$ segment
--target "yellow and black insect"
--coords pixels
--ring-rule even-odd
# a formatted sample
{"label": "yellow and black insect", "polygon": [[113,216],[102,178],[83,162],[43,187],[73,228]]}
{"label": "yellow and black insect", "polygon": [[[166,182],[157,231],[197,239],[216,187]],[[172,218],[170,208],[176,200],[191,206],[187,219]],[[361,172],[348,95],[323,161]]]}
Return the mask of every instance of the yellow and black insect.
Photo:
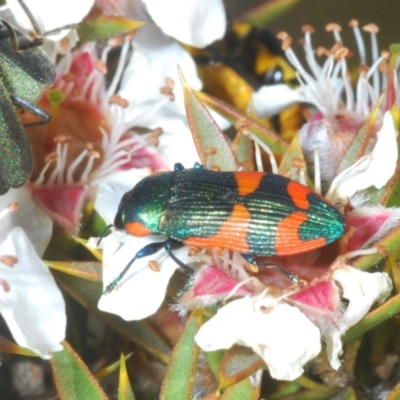
{"label": "yellow and black insect", "polygon": [[234,23],[229,26],[224,39],[202,50],[191,50],[198,66],[198,71],[204,85],[204,91],[232,105],[241,111],[247,113],[267,127],[273,129],[285,139],[290,140],[297,131],[302,121],[301,109],[299,105],[290,106],[272,119],[259,118],[249,109],[252,93],[264,85],[272,85],[281,83],[292,84],[297,84],[295,72],[285,57],[280,44],[274,35],[266,29],[257,29],[246,23]]}

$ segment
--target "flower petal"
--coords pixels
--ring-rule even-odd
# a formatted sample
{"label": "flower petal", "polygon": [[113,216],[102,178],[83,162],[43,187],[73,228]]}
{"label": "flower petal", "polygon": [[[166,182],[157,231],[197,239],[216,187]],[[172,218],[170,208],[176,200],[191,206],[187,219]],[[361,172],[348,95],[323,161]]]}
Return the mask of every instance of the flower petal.
{"label": "flower petal", "polygon": [[332,277],[340,286],[342,290],[344,298],[348,300],[348,304],[346,309],[342,314],[340,319],[341,323],[337,328],[324,334],[324,339],[327,345],[327,353],[332,368],[337,369],[341,366],[339,356],[342,352],[342,348],[341,337],[346,330],[361,320],[367,313],[373,304],[383,302],[390,294],[393,288],[391,280],[387,274],[378,272],[374,273],[369,273],[344,265],[334,270]]}
{"label": "flower petal", "polygon": [[[169,257],[162,261],[157,261],[161,269],[157,272],[150,269],[148,264],[150,260],[159,260],[166,255],[165,250],[161,250],[155,254],[136,260],[122,280],[112,292],[101,297],[98,305],[99,309],[119,315],[126,320],[140,320],[155,313],[163,302],[169,280],[178,267],[176,263]],[[149,243],[160,242],[164,239],[154,236],[137,238],[121,232],[114,232],[102,240],[104,248],[103,255],[103,284],[105,289],[132,259],[139,250]],[[187,251],[182,249],[174,252],[180,260]]]}
{"label": "flower petal", "polygon": [[205,351],[209,351],[230,348],[234,343],[250,347],[261,356],[268,366],[271,376],[281,380],[294,380],[304,372],[303,366],[321,351],[320,334],[318,328],[297,308],[276,300],[272,297],[264,297],[261,301],[251,296],[231,302],[218,310],[217,314],[202,326],[195,338],[198,345]]}
{"label": "flower petal", "polygon": [[223,37],[226,29],[226,14],[222,0],[199,0],[195,1],[179,0],[160,1],[158,0],[143,0],[151,16],[156,23],[165,33],[186,44],[197,47],[204,47]]}
{"label": "flower petal", "polygon": [[125,171],[118,171],[103,179],[97,188],[97,193],[94,206],[95,210],[103,219],[108,224],[112,224],[116,215],[120,201],[124,193],[130,190],[141,180],[145,177],[148,176],[150,171],[146,168],[141,169],[133,169]]}
{"label": "flower petal", "polygon": [[[186,166],[192,166],[194,162],[199,160],[188,124],[184,105],[183,92],[179,79],[177,65],[179,65],[189,85],[195,89],[201,89],[201,83],[197,76],[195,63],[189,54],[177,42],[163,34],[157,27],[147,24],[139,29],[133,42],[135,50],[122,78],[121,87],[119,94],[129,101],[129,106],[125,111],[125,129],[137,126],[151,128],[161,127],[164,132],[160,137],[159,153],[165,156],[171,167],[175,162],[180,161]],[[175,83],[174,94],[176,99],[172,102],[160,94],[160,88],[165,86],[165,78],[172,78]]]}
{"label": "flower petal", "polygon": [[[67,3],[63,2],[53,2],[45,0],[24,0],[27,6],[34,16],[37,22],[43,31],[44,32],[60,28],[69,24],[79,23],[88,13],[94,4],[94,0],[71,0]],[[18,25],[27,31],[32,31],[33,29],[31,22],[17,0],[7,0],[8,5],[14,15]],[[63,30],[60,34],[45,37],[54,40],[58,40],[67,35],[70,30]]]}
{"label": "flower petal", "polygon": [[280,84],[276,85],[263,86],[252,94],[252,105],[257,116],[261,118],[268,118],[279,113],[286,108],[292,105],[300,102],[304,102],[307,100],[303,95],[303,88],[292,88],[285,84]]}
{"label": "flower petal", "polygon": [[15,189],[11,189],[4,195],[0,196],[0,210],[4,210],[11,203],[18,203],[19,207],[18,211],[8,214],[1,219],[0,228],[0,242],[4,240],[9,233],[11,229],[18,226],[23,228],[30,241],[34,247],[39,256],[42,256],[50,240],[52,233],[52,222],[48,215],[37,206],[32,199],[31,192],[25,187]]}
{"label": "flower petal", "polygon": [[333,181],[331,186],[326,196],[333,204],[341,203],[345,204],[350,197],[354,195],[357,191],[363,190],[371,186],[375,186],[378,189],[382,188],[392,176],[395,170],[398,156],[397,145],[397,132],[395,127],[393,118],[388,110],[384,115],[382,128],[377,134],[378,140],[371,154],[363,157],[357,162],[338,175]]}
{"label": "flower petal", "polygon": [[[51,352],[62,350],[61,341],[65,338],[66,323],[65,302],[48,268],[39,257],[22,228],[17,227],[12,230],[0,246],[0,272],[2,287],[0,291],[0,310],[14,338],[19,345],[31,349],[45,359],[51,358]],[[16,262],[11,264],[6,261],[10,256],[15,258]]]}

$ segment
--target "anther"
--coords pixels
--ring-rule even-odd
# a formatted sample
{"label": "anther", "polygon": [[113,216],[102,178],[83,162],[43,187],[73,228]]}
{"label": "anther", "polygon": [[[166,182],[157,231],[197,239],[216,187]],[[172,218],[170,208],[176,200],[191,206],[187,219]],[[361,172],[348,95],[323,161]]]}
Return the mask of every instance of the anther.
{"label": "anther", "polygon": [[13,213],[13,212],[17,212],[18,211],[20,207],[19,203],[15,202],[13,202],[8,205],[8,207],[9,211]]}
{"label": "anther", "polygon": [[376,25],[372,23],[365,25],[363,28],[364,31],[370,33],[377,34],[379,31],[379,27]]}
{"label": "anther", "polygon": [[101,60],[97,60],[95,63],[95,67],[100,73],[104,75],[107,74],[107,67],[105,63]]}
{"label": "anther", "polygon": [[1,262],[7,266],[9,267],[13,267],[18,261],[17,257],[16,257],[13,255],[1,255],[0,258],[0,262]]}
{"label": "anther", "polygon": [[314,27],[312,25],[308,24],[302,26],[302,32],[305,33],[314,33],[315,31]]}
{"label": "anther", "polygon": [[155,272],[159,272],[160,271],[160,267],[158,263],[156,261],[152,260],[151,259],[148,263],[149,268],[153,271]]}
{"label": "anther", "polygon": [[128,100],[123,98],[119,95],[117,94],[113,94],[115,95],[110,96],[108,100],[108,103],[111,104],[116,104],[123,108],[127,108],[129,106],[129,102]]}
{"label": "anther", "polygon": [[210,156],[215,155],[217,153],[217,149],[213,147],[209,147],[211,148],[206,149],[205,153]]}
{"label": "anther", "polygon": [[5,292],[9,292],[10,290],[10,286],[8,282],[2,279],[0,279],[0,286],[2,286]]}
{"label": "anther", "polygon": [[69,72],[67,73],[62,76],[62,80],[66,82],[67,83],[69,83],[74,82],[75,78],[75,75],[73,73]]}
{"label": "anther", "polygon": [[329,23],[325,26],[325,30],[328,32],[341,32],[342,28],[339,24],[335,23]]}

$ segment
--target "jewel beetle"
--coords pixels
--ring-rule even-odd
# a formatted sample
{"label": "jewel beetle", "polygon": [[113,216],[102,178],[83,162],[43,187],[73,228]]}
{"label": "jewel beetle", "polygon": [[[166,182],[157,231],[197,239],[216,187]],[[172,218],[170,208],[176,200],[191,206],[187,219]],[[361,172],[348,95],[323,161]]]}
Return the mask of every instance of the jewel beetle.
{"label": "jewel beetle", "polygon": [[18,187],[22,185],[29,179],[32,168],[32,156],[30,146],[23,125],[18,116],[17,110],[26,110],[39,118],[41,122],[36,122],[26,125],[32,125],[49,122],[51,116],[34,104],[40,99],[44,88],[52,85],[56,75],[55,66],[43,51],[39,48],[43,43],[43,37],[39,27],[28,8],[22,0],[18,0],[21,6],[31,21],[37,37],[30,39],[17,30],[5,20],[0,20],[0,151],[0,194],[6,193],[10,187]]}
{"label": "jewel beetle", "polygon": [[137,253],[117,278],[106,287],[105,293],[111,292],[126,273],[130,266],[136,259],[150,255],[164,248],[179,266],[187,269],[190,268],[175,257],[172,251],[185,245],[201,248],[209,248],[220,247],[241,253],[245,260],[258,265],[253,256],[285,256],[300,253],[321,247],[340,238],[344,232],[344,218],[339,210],[314,191],[291,179],[271,173],[253,172],[218,172],[210,170],[199,164],[190,169],[184,169],[181,164],[175,164],[175,171],[156,174],[145,178],[122,197],[114,222],[115,229],[124,230],[135,236],[162,235],[169,237],[166,241],[153,243],[146,246]]}

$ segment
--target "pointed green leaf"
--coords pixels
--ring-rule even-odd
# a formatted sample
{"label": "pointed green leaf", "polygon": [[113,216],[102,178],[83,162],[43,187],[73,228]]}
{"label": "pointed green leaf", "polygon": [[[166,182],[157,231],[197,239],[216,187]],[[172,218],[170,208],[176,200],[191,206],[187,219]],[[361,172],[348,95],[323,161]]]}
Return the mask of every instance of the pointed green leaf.
{"label": "pointed green leaf", "polygon": [[196,94],[186,82],[180,69],[178,70],[183,88],[186,112],[190,128],[193,136],[194,142],[202,164],[206,166],[210,169],[215,166],[224,171],[236,171],[239,166],[231,147],[223,133],[215,122],[207,109],[202,103]]}
{"label": "pointed green leaf", "polygon": [[171,360],[169,364],[165,378],[163,382],[160,399],[171,400],[192,400],[194,396],[193,391],[198,360],[199,348],[196,344],[194,338],[202,323],[203,319],[203,313],[201,309],[195,309],[189,317],[179,340],[175,346],[171,356]]}
{"label": "pointed green leaf", "polygon": [[129,378],[126,367],[125,358],[122,353],[121,355],[120,362],[121,366],[120,368],[119,383],[118,396],[118,400],[135,400],[135,397],[130,383]]}
{"label": "pointed green leaf", "polygon": [[252,171],[255,169],[254,156],[255,151],[254,150],[254,144],[252,140],[247,136],[239,132],[236,136],[233,143],[232,147],[235,155],[239,163],[245,171]]}
{"label": "pointed green leaf", "polygon": [[366,270],[370,268],[374,265],[380,262],[386,255],[396,251],[400,248],[400,227],[391,232],[375,243],[374,242],[374,247],[380,249],[379,253],[368,255],[358,257],[358,258],[350,263],[353,266],[357,268],[362,270]]}
{"label": "pointed green leaf", "polygon": [[369,144],[372,136],[376,121],[380,111],[381,104],[383,100],[383,96],[381,95],[377,103],[365,122],[360,129],[352,141],[343,158],[338,168],[337,173],[338,174],[348,168],[361,158],[364,155]]}
{"label": "pointed green leaf", "polygon": [[87,42],[104,40],[112,37],[125,35],[144,25],[146,21],[137,21],[114,15],[99,15],[87,19],[80,23],[77,30],[80,39],[83,43]]}
{"label": "pointed green leaf", "polygon": [[300,139],[297,133],[290,144],[288,149],[284,155],[279,166],[278,173],[282,175],[289,176],[292,180],[300,181],[300,173],[299,175],[300,167],[296,167],[297,163],[304,172],[305,178],[307,183],[309,187],[314,187],[314,183],[309,179],[307,171],[307,167],[303,152],[300,143]]}
{"label": "pointed green leaf", "polygon": [[51,367],[55,384],[59,397],[64,400],[75,400],[89,399],[93,400],[108,399],[106,395],[96,380],[87,367],[68,343],[67,341],[63,341],[64,350],[53,353],[53,357],[50,362]]}
{"label": "pointed green leaf", "polygon": [[97,282],[89,281],[55,271],[54,270],[53,274],[61,286],[73,297],[86,308],[104,321],[127,338],[140,346],[155,357],[165,363],[169,360],[170,348],[160,336],[156,333],[152,327],[146,320],[138,321],[124,321],[119,316],[102,312],[96,307],[103,290],[101,284]]}
{"label": "pointed green leaf", "polygon": [[249,348],[247,347],[235,345],[226,353],[220,365],[219,374],[220,388],[225,388],[233,385],[248,377],[264,366],[265,364],[262,359]]}
{"label": "pointed green leaf", "polygon": [[221,100],[201,92],[197,92],[199,99],[205,104],[217,112],[234,126],[235,126],[238,121],[245,121],[247,127],[250,133],[264,143],[277,155],[284,155],[288,147],[288,142],[273,131],[267,128],[262,125]]}
{"label": "pointed green leaf", "polygon": [[268,0],[253,9],[244,15],[241,19],[247,22],[252,26],[257,27],[263,27],[269,22],[277,18],[286,12],[299,2],[299,0]]}
{"label": "pointed green leaf", "polygon": [[260,385],[253,386],[249,379],[246,379],[228,388],[220,398],[222,400],[253,400],[251,399],[257,400],[259,399],[260,391]]}
{"label": "pointed green leaf", "polygon": [[[113,372],[118,369],[121,365],[121,359],[118,359],[118,360],[111,364],[110,364],[96,372],[94,375],[96,379],[100,381],[111,374]],[[131,357],[133,353],[131,353],[126,356],[124,356],[125,363],[130,357]]]}
{"label": "pointed green leaf", "polygon": [[21,347],[14,343],[10,341],[1,335],[0,336],[0,352],[4,352],[14,354],[23,355],[27,356],[38,357],[38,355],[32,351],[28,349]]}
{"label": "pointed green leaf", "polygon": [[[78,243],[82,245],[87,250],[97,259],[101,261],[102,259],[102,250],[95,248],[92,246],[88,245],[89,240],[79,237],[73,237],[74,240]],[[101,239],[99,239],[96,244],[98,245],[98,241]]]}
{"label": "pointed green leaf", "polygon": [[51,269],[63,272],[67,274],[87,280],[98,282],[102,282],[102,266],[100,262],[96,262],[62,261],[45,261],[46,265]]}

